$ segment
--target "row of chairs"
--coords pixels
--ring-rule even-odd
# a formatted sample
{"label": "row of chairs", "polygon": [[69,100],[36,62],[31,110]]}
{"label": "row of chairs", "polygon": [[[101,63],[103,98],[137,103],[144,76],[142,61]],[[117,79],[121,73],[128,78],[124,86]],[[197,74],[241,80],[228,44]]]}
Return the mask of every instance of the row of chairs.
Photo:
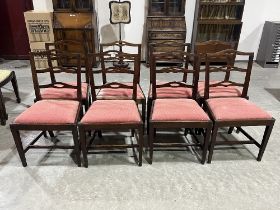
{"label": "row of chairs", "polygon": [[[84,166],[88,166],[87,153],[91,149],[127,148],[136,147],[139,153],[138,164],[142,165],[142,154],[145,117],[145,107],[146,99],[140,85],[140,57],[139,53],[134,54],[124,53],[117,50],[102,51],[98,54],[88,54],[83,57],[79,54],[70,54],[58,49],[49,50],[45,52],[31,53],[31,66],[36,98],[37,102],[24,112],[18,116],[10,126],[23,166],[27,166],[25,154],[30,148],[46,148],[50,146],[40,146],[35,144],[38,139],[47,132],[53,137],[56,130],[69,130],[73,133],[74,146],[58,146],[62,148],[73,148],[76,155],[78,166],[81,166],[80,150],[83,154]],[[224,144],[256,144],[260,149],[257,160],[261,160],[264,151],[274,124],[274,119],[266,112],[247,100],[247,95],[253,59],[253,53],[244,53],[233,50],[226,50],[216,53],[211,53],[203,56],[187,52],[157,53],[151,53],[150,68],[150,88],[147,107],[148,144],[150,155],[150,163],[152,163],[154,147],[200,146],[202,148],[201,163],[204,163],[209,149],[208,163],[211,162],[214,146],[222,142],[215,142],[219,127],[230,127],[229,134],[235,127],[249,139],[248,141],[228,141]],[[124,129],[131,130],[137,142],[136,144],[113,145],[92,145],[93,141],[97,134],[101,137],[101,131],[108,130],[122,130]],[[181,128],[193,135],[195,143],[156,143],[156,131],[162,129],[173,129]],[[266,126],[261,145],[240,126],[255,126],[258,125]],[[20,136],[19,130],[38,130],[43,131],[24,150]],[[129,74],[133,77],[128,83],[114,82],[108,82],[106,75],[112,73]],[[161,73],[183,74],[183,80],[157,81],[157,76]],[[34,61],[35,56],[47,56],[50,68],[37,70]],[[76,78],[75,82],[58,82],[54,74],[63,72],[73,74]],[[244,68],[233,66],[236,55],[248,57],[248,65]],[[37,73],[49,73],[51,80],[50,84],[39,85]],[[157,62],[175,60],[183,62],[183,66],[169,66],[158,68]],[[230,80],[232,72],[238,72],[245,73],[245,79],[243,83],[234,82]],[[122,60],[133,62],[133,67],[113,66],[108,66],[112,60],[116,62]],[[216,72],[224,72],[226,77],[217,81],[211,80],[210,75]],[[84,71],[86,78],[85,84],[81,80],[82,69],[81,64],[82,59],[87,67]],[[94,60],[101,60],[101,69],[92,68]],[[70,60],[76,64],[68,68],[63,66],[64,60]],[[97,74],[102,74],[102,85],[97,85],[95,79]],[[224,65],[216,67],[211,64],[218,60],[223,60]],[[205,82],[199,82],[200,71],[205,73]],[[142,103],[142,114],[138,111],[137,104]],[[198,133],[203,136],[203,142],[197,137]],[[205,62],[205,69],[201,68],[201,61]]]}

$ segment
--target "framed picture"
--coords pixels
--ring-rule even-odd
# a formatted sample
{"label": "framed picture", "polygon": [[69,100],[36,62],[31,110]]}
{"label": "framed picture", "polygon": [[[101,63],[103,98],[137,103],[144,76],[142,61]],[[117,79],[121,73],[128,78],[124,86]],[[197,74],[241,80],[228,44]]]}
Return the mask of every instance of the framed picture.
{"label": "framed picture", "polygon": [[110,10],[110,20],[111,24],[114,24],[123,23],[127,24],[131,22],[131,17],[130,13],[131,7],[131,3],[128,1],[119,2],[115,1],[111,1],[109,4]]}

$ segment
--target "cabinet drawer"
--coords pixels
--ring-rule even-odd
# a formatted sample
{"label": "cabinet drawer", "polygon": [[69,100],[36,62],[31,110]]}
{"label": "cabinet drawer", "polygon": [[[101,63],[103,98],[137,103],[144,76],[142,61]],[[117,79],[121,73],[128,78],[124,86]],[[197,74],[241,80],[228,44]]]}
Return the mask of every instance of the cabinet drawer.
{"label": "cabinet drawer", "polygon": [[95,13],[54,13],[54,28],[94,28],[95,24],[95,16],[94,18]]}
{"label": "cabinet drawer", "polygon": [[148,17],[147,20],[147,28],[151,30],[159,29],[160,30],[167,29],[165,30],[170,30],[185,31],[186,29],[185,17],[184,16],[182,17]]}
{"label": "cabinet drawer", "polygon": [[149,32],[148,35],[149,39],[175,39],[173,40],[181,39],[185,39],[185,33],[183,32],[170,32],[164,31],[162,32]]}
{"label": "cabinet drawer", "polygon": [[[184,51],[185,46],[179,47],[181,46],[173,46],[175,47],[169,46],[161,46],[160,44],[163,42],[171,41],[171,40],[150,40],[150,49],[153,45],[153,51],[156,52],[165,52],[180,51]],[[176,41],[176,42],[184,44],[185,43],[184,40],[173,40],[172,41]]]}

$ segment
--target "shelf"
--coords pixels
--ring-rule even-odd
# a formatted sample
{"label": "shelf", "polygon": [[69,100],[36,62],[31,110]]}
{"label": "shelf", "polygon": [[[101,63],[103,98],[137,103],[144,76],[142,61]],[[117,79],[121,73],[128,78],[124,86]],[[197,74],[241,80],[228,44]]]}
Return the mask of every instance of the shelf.
{"label": "shelf", "polygon": [[242,6],[246,3],[242,2],[202,2],[199,4],[204,5],[218,5],[216,6],[220,5],[224,5],[226,6],[233,5],[238,6],[238,5]]}
{"label": "shelf", "polygon": [[217,24],[232,25],[241,25],[242,23],[242,21],[241,20],[225,19],[205,19],[203,20],[198,20],[198,23],[201,24]]}

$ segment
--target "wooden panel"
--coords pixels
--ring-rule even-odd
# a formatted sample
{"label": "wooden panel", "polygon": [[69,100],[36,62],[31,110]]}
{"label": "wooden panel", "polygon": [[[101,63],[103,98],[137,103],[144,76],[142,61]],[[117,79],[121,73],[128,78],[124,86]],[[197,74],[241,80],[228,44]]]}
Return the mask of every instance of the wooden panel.
{"label": "wooden panel", "polygon": [[185,17],[148,17],[147,20],[147,29],[158,30],[156,29],[165,30],[169,30],[173,31],[175,30],[180,31],[184,31],[186,30],[186,26]]}
{"label": "wooden panel", "polygon": [[151,32],[148,32],[148,35],[149,39],[170,39],[174,40],[181,39],[185,39],[185,33],[179,32],[166,32],[168,31],[161,32],[163,31],[159,32],[154,32],[155,31]]}
{"label": "wooden panel", "polygon": [[71,28],[75,29],[84,28],[93,28],[94,26],[94,14],[96,13],[54,13],[54,28]]}

